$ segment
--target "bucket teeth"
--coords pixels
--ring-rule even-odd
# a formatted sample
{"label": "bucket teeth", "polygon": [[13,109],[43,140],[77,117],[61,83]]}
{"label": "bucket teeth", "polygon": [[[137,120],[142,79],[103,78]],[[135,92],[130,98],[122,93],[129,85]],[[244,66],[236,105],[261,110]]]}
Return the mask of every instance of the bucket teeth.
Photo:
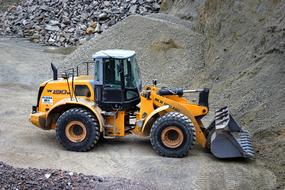
{"label": "bucket teeth", "polygon": [[253,151],[253,150],[252,146],[242,146],[242,148],[246,149],[244,150],[249,150]]}
{"label": "bucket teeth", "polygon": [[229,113],[228,109],[224,109],[226,110],[216,111],[215,114],[215,119],[218,119],[226,116],[230,114]]}
{"label": "bucket teeth", "polygon": [[252,141],[248,132],[242,132],[241,134],[240,132],[239,139],[238,137],[237,141],[241,147],[244,152],[246,157],[253,157],[255,155],[254,150],[252,145]]}
{"label": "bucket teeth", "polygon": [[250,144],[253,143],[249,140],[239,140],[238,142],[242,144]]}
{"label": "bucket teeth", "polygon": [[228,107],[224,107],[220,109],[215,112],[215,123],[216,129],[220,129],[225,128],[228,124],[230,120],[230,117]]}
{"label": "bucket teeth", "polygon": [[219,114],[224,112],[228,112],[228,107],[226,106],[223,107],[215,111],[216,115],[220,115]]}

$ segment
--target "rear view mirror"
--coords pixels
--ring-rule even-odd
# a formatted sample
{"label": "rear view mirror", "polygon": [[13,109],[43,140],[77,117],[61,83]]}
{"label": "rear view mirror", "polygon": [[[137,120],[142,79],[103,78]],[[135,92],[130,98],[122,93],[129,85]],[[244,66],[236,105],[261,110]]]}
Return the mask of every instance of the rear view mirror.
{"label": "rear view mirror", "polygon": [[64,71],[61,75],[61,76],[63,79],[67,79],[68,77],[67,73],[65,72]]}

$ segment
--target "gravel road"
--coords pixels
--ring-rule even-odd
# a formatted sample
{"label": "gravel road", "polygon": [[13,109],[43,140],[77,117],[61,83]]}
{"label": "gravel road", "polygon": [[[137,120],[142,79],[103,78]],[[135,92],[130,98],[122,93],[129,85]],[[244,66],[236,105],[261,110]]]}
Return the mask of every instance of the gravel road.
{"label": "gravel road", "polygon": [[182,159],[165,158],[157,155],[152,149],[148,139],[144,139],[131,136],[124,138],[102,142],[90,152],[84,153],[70,152],[63,149],[56,141],[55,135],[54,131],[45,131],[35,128],[32,124],[28,122],[28,115],[33,104],[35,103],[37,94],[37,87],[39,83],[51,77],[51,72],[48,65],[51,61],[58,62],[64,58],[62,54],[47,53],[45,48],[38,45],[32,44],[20,39],[0,39],[0,65],[1,69],[0,82],[0,161],[19,167],[26,167],[61,169],[92,175],[100,176],[123,177],[131,179],[146,181],[158,189],[273,189],[276,184],[276,178],[272,172],[263,168],[259,160],[250,161],[240,160],[218,160],[197,146],[190,152],[188,156]]}

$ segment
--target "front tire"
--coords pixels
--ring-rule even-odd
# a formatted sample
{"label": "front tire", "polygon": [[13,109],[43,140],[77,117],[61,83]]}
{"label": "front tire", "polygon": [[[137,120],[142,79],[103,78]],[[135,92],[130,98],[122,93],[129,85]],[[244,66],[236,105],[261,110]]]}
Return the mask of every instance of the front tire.
{"label": "front tire", "polygon": [[159,155],[169,157],[176,157],[178,158],[186,156],[194,144],[196,138],[195,135],[195,130],[191,121],[189,118],[178,112],[170,112],[156,120],[151,129],[150,136],[150,140],[153,148]]}
{"label": "front tire", "polygon": [[83,152],[91,150],[99,140],[100,134],[99,130],[99,126],[94,116],[88,111],[84,109],[80,108],[73,108],[64,112],[59,118],[56,123],[56,137],[58,141],[65,149],[73,151]]}

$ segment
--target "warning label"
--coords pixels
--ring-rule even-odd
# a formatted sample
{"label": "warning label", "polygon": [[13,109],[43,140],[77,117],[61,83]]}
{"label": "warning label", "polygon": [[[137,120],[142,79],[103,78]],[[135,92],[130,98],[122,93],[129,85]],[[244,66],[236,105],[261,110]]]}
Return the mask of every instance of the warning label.
{"label": "warning label", "polygon": [[42,99],[42,103],[45,104],[53,104],[53,98],[50,96],[43,96]]}

